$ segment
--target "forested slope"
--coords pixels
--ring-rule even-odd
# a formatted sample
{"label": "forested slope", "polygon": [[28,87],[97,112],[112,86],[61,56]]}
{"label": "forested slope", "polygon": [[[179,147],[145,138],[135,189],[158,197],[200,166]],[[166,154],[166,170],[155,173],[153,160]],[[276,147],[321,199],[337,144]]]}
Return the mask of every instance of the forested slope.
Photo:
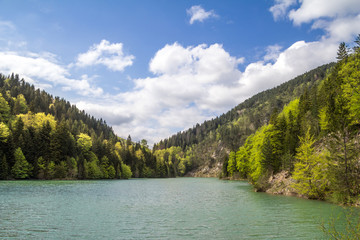
{"label": "forested slope", "polygon": [[[153,147],[158,162],[162,162],[170,170],[168,174],[170,176],[188,174],[198,176],[218,176],[225,160],[224,169],[227,167],[227,158],[230,151],[234,151],[244,144],[248,137],[265,124],[268,124],[274,114],[279,113],[284,106],[294,99],[300,97],[305,91],[308,94],[319,85],[320,81],[324,78],[334,63],[324,65],[312,70],[276,87],[257,94],[249,99],[240,104],[228,112],[216,118],[197,125],[192,128],[174,135],[167,139],[161,141]],[[224,177],[228,172],[224,171]]]}
{"label": "forested slope", "polygon": [[349,204],[359,203],[360,189],[360,146],[359,142],[360,130],[360,56],[359,45],[355,47],[352,54],[348,54],[348,50],[343,42],[338,49],[338,61],[324,80],[308,89],[299,97],[294,99],[279,112],[274,112],[270,118],[270,122],[264,125],[246,139],[245,144],[235,151],[231,152],[224,174],[249,179],[257,189],[266,190],[272,186],[269,181],[274,175],[281,172],[289,179],[291,184],[285,187],[291,188],[294,193],[310,198],[319,199],[329,199],[334,202]]}
{"label": "forested slope", "polygon": [[102,119],[98,120],[82,111],[63,99],[58,98],[38,89],[22,80],[16,75],[12,74],[11,76],[0,75],[0,179],[22,179],[26,178],[49,179],[71,179],[75,178],[82,179],[99,179],[139,177],[155,177],[155,158],[145,144],[133,143],[130,137],[126,140],[117,137],[111,128]]}

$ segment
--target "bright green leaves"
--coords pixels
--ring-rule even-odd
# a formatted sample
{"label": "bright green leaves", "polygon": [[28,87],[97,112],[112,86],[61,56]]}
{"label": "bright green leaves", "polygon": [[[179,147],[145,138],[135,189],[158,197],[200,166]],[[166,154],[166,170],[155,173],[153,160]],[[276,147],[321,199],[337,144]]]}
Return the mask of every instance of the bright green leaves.
{"label": "bright green leaves", "polygon": [[346,103],[346,107],[349,113],[348,119],[349,118],[352,124],[360,124],[360,54],[357,54],[349,59],[346,64],[344,64],[342,68],[339,72],[339,76],[343,81],[342,87],[343,95],[345,99]]}
{"label": "bright green leaves", "polygon": [[23,94],[19,94],[15,100],[13,111],[15,115],[19,114],[23,114],[27,113],[28,109],[26,100]]}
{"label": "bright green leaves", "polygon": [[10,131],[6,124],[5,124],[2,122],[0,122],[0,141],[3,142],[7,142],[7,138],[9,137],[10,133]]}
{"label": "bright green leaves", "polygon": [[82,133],[80,133],[77,137],[77,144],[80,150],[85,153],[89,152],[92,146],[92,142],[91,137],[86,134]]}
{"label": "bright green leaves", "polygon": [[2,95],[0,92],[0,121],[4,122],[8,122],[10,118],[10,108],[8,103]]}
{"label": "bright green leaves", "polygon": [[17,179],[24,179],[30,177],[31,172],[32,170],[32,166],[26,160],[21,148],[17,148],[14,153],[15,163],[11,171],[13,177]]}
{"label": "bright green leaves", "polygon": [[320,199],[324,199],[326,194],[325,194],[329,184],[328,175],[328,162],[326,158],[324,153],[315,153],[313,145],[314,145],[315,141],[308,130],[304,137],[300,137],[300,145],[297,150],[296,159],[298,160],[295,164],[293,175],[293,178],[297,181],[293,186],[302,195],[308,196],[310,198]]}
{"label": "bright green leaves", "polygon": [[122,175],[120,176],[124,179],[128,179],[131,178],[132,174],[131,170],[129,166],[125,164],[121,164],[122,171]]}

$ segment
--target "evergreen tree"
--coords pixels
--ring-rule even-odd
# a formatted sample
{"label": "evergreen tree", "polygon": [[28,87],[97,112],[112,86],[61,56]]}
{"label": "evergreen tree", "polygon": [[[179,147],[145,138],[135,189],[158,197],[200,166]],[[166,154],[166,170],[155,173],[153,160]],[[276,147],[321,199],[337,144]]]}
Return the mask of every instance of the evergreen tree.
{"label": "evergreen tree", "polygon": [[0,168],[0,179],[6,180],[8,177],[8,166],[7,162],[6,157],[4,154],[2,158],[1,157]]}
{"label": "evergreen tree", "polygon": [[29,178],[31,173],[32,167],[26,160],[21,149],[22,148],[17,148],[14,153],[15,163],[11,170],[12,176],[16,179],[22,179]]}
{"label": "evergreen tree", "polygon": [[346,42],[341,42],[338,49],[337,54],[337,59],[340,61],[346,59],[348,56],[348,49],[345,43]]}
{"label": "evergreen tree", "polygon": [[358,34],[354,42],[355,42],[354,51],[355,53],[359,53],[360,49],[360,34]]}

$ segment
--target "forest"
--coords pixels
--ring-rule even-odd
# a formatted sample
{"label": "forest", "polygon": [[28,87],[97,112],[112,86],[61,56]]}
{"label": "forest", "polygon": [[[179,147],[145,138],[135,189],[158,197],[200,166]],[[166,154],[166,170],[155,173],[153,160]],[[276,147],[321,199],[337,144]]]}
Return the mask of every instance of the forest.
{"label": "forest", "polygon": [[131,177],[169,177],[186,176],[202,168],[222,167],[217,173],[223,178],[248,179],[257,190],[264,191],[270,188],[268,178],[284,171],[292,180],[292,186],[299,195],[314,199],[327,199],[339,203],[352,204],[359,201],[360,187],[360,167],[359,158],[360,148],[358,143],[360,122],[360,34],[355,41],[355,45],[351,50],[344,42],[339,45],[337,62],[324,65],[312,70],[276,87],[257,94],[220,116],[181,132],[159,142],[150,151],[146,140],[132,142],[130,135],[125,139],[116,136],[111,128],[101,119],[96,119],[68,102],[38,89],[13,74],[9,76],[0,75],[0,179],[127,179]]}
{"label": "forest", "polygon": [[359,160],[360,146],[358,141],[359,137],[360,117],[360,34],[356,40],[356,44],[352,51],[346,47],[345,43],[341,43],[338,50],[338,62],[331,69],[326,78],[317,84],[305,89],[304,93],[299,97],[294,99],[279,111],[275,110],[270,117],[269,123],[265,124],[246,139],[245,143],[236,150],[230,152],[228,161],[224,162],[223,174],[230,177],[235,176],[250,180],[258,190],[265,190],[270,187],[268,181],[269,177],[284,170],[292,179],[292,186],[298,194],[313,199],[329,200],[333,202],[345,204],[358,204],[360,192],[360,164]]}
{"label": "forest", "polygon": [[[196,124],[193,128],[178,133],[153,145],[154,153],[157,157],[157,161],[162,162],[171,170],[168,175],[178,174],[177,176],[187,175],[192,172],[202,168],[210,168],[223,165],[226,168],[227,159],[230,151],[236,151],[239,147],[243,145],[248,137],[265,124],[269,122],[270,118],[274,112],[279,112],[285,105],[290,103],[295,98],[299,98],[302,94],[313,86],[317,86],[327,75],[334,64],[330,63],[314,69],[276,87],[257,94],[238,105],[225,114],[200,124]],[[226,170],[222,176],[228,176]],[[218,168],[216,174],[222,171]]]}
{"label": "forest", "polygon": [[97,119],[78,109],[67,101],[58,97],[54,97],[44,91],[38,89],[13,74],[9,76],[0,75],[0,179],[114,179],[118,178],[125,179],[132,177],[152,177],[156,176],[155,170],[156,160],[145,140],[137,143],[132,142],[130,135],[126,140],[115,135],[112,129],[101,119]]}
{"label": "forest", "polygon": [[164,163],[168,168],[169,176],[178,176],[207,167],[222,165],[220,178],[243,179],[249,180],[258,191],[266,191],[270,186],[268,179],[278,173],[285,173],[293,182],[291,186],[298,195],[313,199],[326,199],[337,203],[350,204],[358,203],[360,191],[360,164],[359,159],[360,147],[358,143],[360,122],[360,35],[357,35],[353,49],[348,48],[345,43],[340,43],[337,55],[338,63],[332,63],[319,67],[277,87],[260,93],[247,100],[221,116],[197,125],[192,128],[174,135],[154,145],[154,153],[159,161]]}

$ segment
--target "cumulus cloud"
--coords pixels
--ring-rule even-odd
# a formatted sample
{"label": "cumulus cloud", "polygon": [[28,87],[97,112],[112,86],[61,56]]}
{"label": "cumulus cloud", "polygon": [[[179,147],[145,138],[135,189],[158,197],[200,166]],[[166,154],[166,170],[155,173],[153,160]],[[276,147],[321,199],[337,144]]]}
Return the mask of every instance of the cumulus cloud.
{"label": "cumulus cloud", "polygon": [[17,73],[27,80],[31,83],[48,88],[53,85],[62,85],[64,90],[74,90],[79,94],[84,96],[91,95],[97,96],[102,94],[103,90],[100,88],[91,86],[90,82],[86,79],[75,79],[71,78],[69,73],[66,68],[63,67],[55,62],[55,55],[48,53],[39,54],[28,52],[23,54],[15,52],[0,52],[0,72],[4,74]]}
{"label": "cumulus cloud", "polygon": [[306,23],[312,23],[312,29],[324,29],[326,34],[323,37],[323,39],[327,38],[335,42],[346,41],[350,41],[354,36],[360,32],[360,1],[356,0],[303,0],[299,1],[299,8],[289,9],[294,6],[296,2],[295,0],[275,0],[275,4],[269,9],[272,13],[275,19],[286,16],[296,25],[300,25]]}
{"label": "cumulus cloud", "polygon": [[303,23],[307,23],[320,18],[324,18],[328,17],[333,18],[338,18],[346,16],[353,14],[357,15],[360,11],[360,1],[356,0],[340,0],[342,1],[336,0],[300,0],[301,6],[297,9],[292,9],[289,14],[289,19],[293,20],[294,24],[299,25]]}
{"label": "cumulus cloud", "polygon": [[111,43],[107,40],[103,40],[98,44],[94,44],[86,53],[82,53],[78,55],[76,65],[80,67],[84,67],[96,65],[104,65],[109,69],[115,71],[124,71],[125,68],[132,65],[135,57],[132,55],[125,55],[123,52],[123,43]]}
{"label": "cumulus cloud", "polygon": [[219,44],[191,46],[185,47],[177,43],[166,45],[156,53],[149,63],[149,69],[156,76],[132,80],[136,83],[133,90],[113,96],[107,99],[97,100],[90,104],[86,102],[76,103],[79,107],[99,116],[118,116],[121,121],[116,122],[115,117],[108,121],[119,134],[125,134],[130,133],[134,139],[146,138],[151,144],[169,136],[175,132],[189,128],[196,124],[225,112],[250,97],[259,92],[278,85],[302,73],[322,64],[327,63],[335,59],[337,45],[331,43],[298,41],[288,48],[282,51],[279,45],[269,46],[263,60],[249,64],[242,73],[238,68],[244,59],[234,57]]}
{"label": "cumulus cloud", "polygon": [[296,0],[275,0],[275,4],[269,9],[271,13],[272,13],[275,20],[278,20],[283,17],[286,16],[288,10],[290,6],[294,5],[296,2]]}
{"label": "cumulus cloud", "polygon": [[188,9],[187,8],[187,13],[190,17],[189,23],[192,24],[196,21],[202,22],[207,19],[213,17],[218,17],[218,16],[213,10],[209,11],[205,11],[200,5],[195,5]]}

